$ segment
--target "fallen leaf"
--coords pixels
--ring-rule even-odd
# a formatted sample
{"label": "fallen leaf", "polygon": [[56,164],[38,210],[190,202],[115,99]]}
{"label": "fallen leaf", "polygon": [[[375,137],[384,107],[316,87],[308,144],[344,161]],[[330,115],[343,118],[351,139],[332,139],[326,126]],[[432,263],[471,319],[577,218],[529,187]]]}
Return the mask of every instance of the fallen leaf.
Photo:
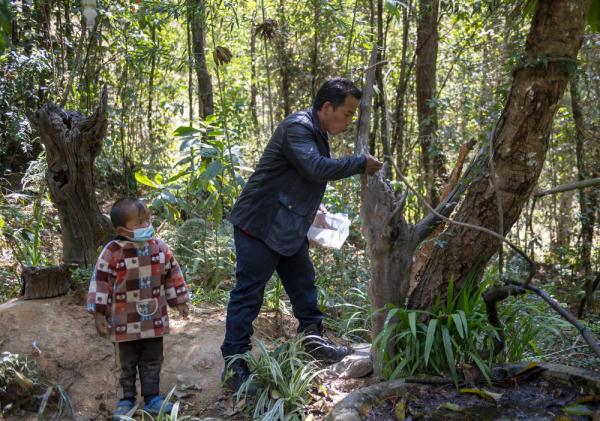
{"label": "fallen leaf", "polygon": [[20,372],[16,370],[12,370],[14,371],[16,381],[19,386],[24,390],[30,393],[33,393],[34,389],[34,385],[32,381],[27,377]]}
{"label": "fallen leaf", "polygon": [[576,403],[585,403],[596,402],[600,402],[600,395],[587,395],[577,399]]}
{"label": "fallen leaf", "polygon": [[319,391],[326,397],[328,396],[328,392],[326,388],[325,388],[323,384],[320,384],[318,388]]}
{"label": "fallen leaf", "polygon": [[584,405],[580,404],[570,404],[572,405],[563,406],[562,411],[569,415],[592,416],[594,413],[594,411],[588,407]]}
{"label": "fallen leaf", "polygon": [[226,413],[227,416],[231,416],[236,414],[242,410],[244,408],[246,400],[245,396],[238,401],[237,401],[235,405],[230,408]]}
{"label": "fallen leaf", "polygon": [[504,395],[500,393],[496,393],[485,390],[485,389],[466,388],[464,389],[460,389],[460,393],[465,393],[474,394],[479,396],[489,401],[497,403],[502,397]]}
{"label": "fallen leaf", "polygon": [[440,406],[441,408],[450,410],[456,412],[464,412],[464,408],[456,404],[448,402],[441,404]]}
{"label": "fallen leaf", "polygon": [[404,399],[401,399],[401,400],[397,402],[395,406],[394,411],[395,416],[398,421],[405,421],[406,417],[406,404]]}

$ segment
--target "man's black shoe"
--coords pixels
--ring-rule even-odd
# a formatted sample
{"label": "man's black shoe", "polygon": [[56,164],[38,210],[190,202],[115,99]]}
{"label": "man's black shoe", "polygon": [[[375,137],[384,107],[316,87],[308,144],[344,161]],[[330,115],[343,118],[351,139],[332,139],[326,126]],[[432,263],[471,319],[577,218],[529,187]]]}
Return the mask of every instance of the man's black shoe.
{"label": "man's black shoe", "polygon": [[300,332],[304,335],[304,350],[314,358],[319,361],[326,364],[331,364],[339,362],[346,356],[351,354],[355,351],[349,347],[337,345],[324,336],[324,330],[322,325],[311,324]]}
{"label": "man's black shoe", "polygon": [[[242,385],[250,376],[250,371],[245,360],[241,359],[237,359],[230,364],[226,363],[221,378],[223,385],[236,393]],[[253,382],[248,385],[246,392],[247,394],[252,395],[256,394],[258,388],[256,384]]]}

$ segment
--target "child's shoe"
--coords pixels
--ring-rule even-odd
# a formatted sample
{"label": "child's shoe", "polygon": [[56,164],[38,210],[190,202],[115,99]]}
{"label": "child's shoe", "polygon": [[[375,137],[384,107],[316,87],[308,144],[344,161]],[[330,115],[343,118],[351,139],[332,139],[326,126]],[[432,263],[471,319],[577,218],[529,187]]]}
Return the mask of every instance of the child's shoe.
{"label": "child's shoe", "polygon": [[158,415],[164,403],[164,413],[169,415],[174,405],[170,402],[165,402],[165,398],[159,395],[156,395],[147,402],[144,406],[143,410],[147,412],[152,415]]}
{"label": "child's shoe", "polygon": [[122,419],[121,416],[125,416],[135,405],[135,401],[128,399],[123,399],[118,402],[116,409],[113,412],[113,421],[119,421]]}

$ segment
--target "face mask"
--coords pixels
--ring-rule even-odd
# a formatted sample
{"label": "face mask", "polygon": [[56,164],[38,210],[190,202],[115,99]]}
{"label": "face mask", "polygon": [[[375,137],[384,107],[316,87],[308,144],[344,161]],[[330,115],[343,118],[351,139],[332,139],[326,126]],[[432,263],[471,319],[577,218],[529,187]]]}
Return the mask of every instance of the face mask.
{"label": "face mask", "polygon": [[137,242],[143,242],[148,240],[152,238],[154,234],[154,229],[152,225],[147,226],[149,227],[142,228],[138,228],[133,230],[133,237],[127,237],[131,240]]}

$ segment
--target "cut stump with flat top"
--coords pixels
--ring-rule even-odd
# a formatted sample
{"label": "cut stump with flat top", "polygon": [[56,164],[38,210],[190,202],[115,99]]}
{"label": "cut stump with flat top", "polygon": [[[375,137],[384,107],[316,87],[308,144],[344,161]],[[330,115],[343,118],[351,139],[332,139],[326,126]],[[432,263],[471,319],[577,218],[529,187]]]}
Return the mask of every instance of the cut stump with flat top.
{"label": "cut stump with flat top", "polygon": [[24,267],[21,275],[22,285],[22,291],[23,299],[38,299],[54,297],[66,294],[70,287],[71,283],[69,268],[65,265],[44,267]]}

